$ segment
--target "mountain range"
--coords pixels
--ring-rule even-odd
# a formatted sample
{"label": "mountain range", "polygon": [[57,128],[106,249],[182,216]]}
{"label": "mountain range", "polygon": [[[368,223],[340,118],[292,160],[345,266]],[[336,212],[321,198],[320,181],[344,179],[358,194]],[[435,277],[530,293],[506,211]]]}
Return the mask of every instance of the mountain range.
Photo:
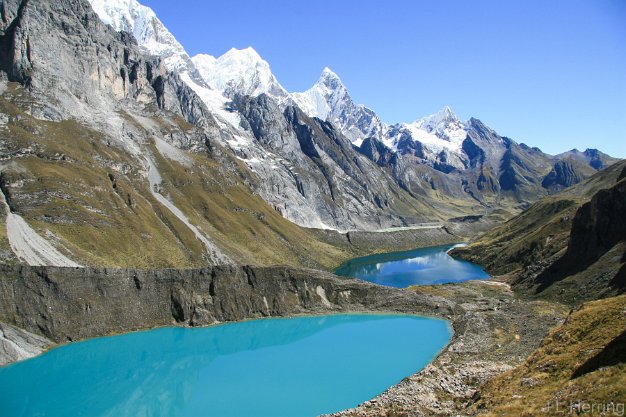
{"label": "mountain range", "polygon": [[[326,67],[314,87],[302,93],[287,93],[272,73],[269,65],[252,48],[232,49],[218,58],[203,54],[191,57],[151,10],[134,0],[86,0],[29,2],[6,0],[1,3],[0,52],[2,76],[1,98],[2,174],[0,183],[7,206],[4,217],[17,225],[4,238],[3,253],[36,263],[61,263],[182,266],[205,262],[215,263],[244,262],[331,265],[338,249],[318,240],[309,229],[376,230],[468,218],[503,220],[539,198],[574,184],[616,161],[595,149],[552,156],[496,133],[476,118],[461,122],[449,108],[410,123],[387,125],[371,109],[355,103],[339,77]],[[29,230],[30,242],[16,243],[17,230]],[[131,231],[123,257],[115,244]],[[165,255],[154,255],[154,245],[164,248]]]}

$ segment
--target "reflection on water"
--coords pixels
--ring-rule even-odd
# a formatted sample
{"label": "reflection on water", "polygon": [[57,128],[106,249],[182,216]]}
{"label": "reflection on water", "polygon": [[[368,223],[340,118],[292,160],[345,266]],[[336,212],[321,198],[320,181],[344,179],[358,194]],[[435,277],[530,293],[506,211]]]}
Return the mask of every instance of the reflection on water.
{"label": "reflection on water", "polygon": [[51,351],[36,358],[0,369],[0,417],[25,416],[182,416],[196,417],[315,416],[356,405],[422,368],[450,339],[450,331],[445,321],[407,316],[338,315],[287,319],[256,320],[200,329],[166,328],[74,343]]}
{"label": "reflection on water", "polygon": [[469,262],[453,258],[448,254],[449,250],[458,245],[444,245],[407,251],[373,255],[348,261],[336,270],[337,275],[353,277],[383,285],[402,288],[414,285],[429,285],[488,278],[489,276],[482,268]]}

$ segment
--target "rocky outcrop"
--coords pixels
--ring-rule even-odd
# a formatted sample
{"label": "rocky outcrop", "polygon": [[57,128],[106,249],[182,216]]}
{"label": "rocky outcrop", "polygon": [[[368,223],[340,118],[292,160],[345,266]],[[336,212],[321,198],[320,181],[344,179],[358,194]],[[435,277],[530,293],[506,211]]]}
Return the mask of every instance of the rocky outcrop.
{"label": "rocky outcrop", "polygon": [[454,249],[454,255],[483,265],[493,275],[510,275],[510,280],[517,291],[539,297],[556,299],[561,302],[574,305],[584,301],[618,294],[626,290],[626,231],[623,220],[626,215],[626,189],[625,162],[619,162],[574,186],[562,191],[554,196],[544,198],[516,217],[486,233],[467,247]]}
{"label": "rocky outcrop", "polygon": [[0,366],[10,363],[30,358],[42,353],[46,348],[50,347],[53,343],[52,341],[40,336],[4,323],[0,322]]}
{"label": "rocky outcrop", "polygon": [[573,161],[563,160],[554,164],[552,169],[548,175],[543,179],[542,184],[543,187],[552,191],[557,190],[557,191],[563,188],[569,187],[578,183],[584,178],[581,172],[575,168]]}
{"label": "rocky outcrop", "polygon": [[344,279],[320,271],[288,268],[218,267],[190,270],[123,270],[115,269],[2,266],[0,270],[0,317],[7,323],[61,342],[166,325],[182,325],[197,326],[249,318],[347,311],[394,311],[444,316],[452,314],[454,304],[439,297],[427,296],[375,285],[358,280]]}
{"label": "rocky outcrop", "polygon": [[357,148],[360,153],[364,155],[369,159],[375,162],[380,166],[390,166],[394,165],[398,158],[398,154],[393,152],[376,138],[371,137],[363,140],[360,146]]}
{"label": "rocky outcrop", "polygon": [[618,184],[608,189],[599,191],[592,199],[578,210],[572,224],[570,239],[566,256],[571,260],[583,263],[593,262],[619,242],[626,240],[626,180],[621,180]]}
{"label": "rocky outcrop", "polygon": [[[130,98],[141,101],[151,101],[158,94],[164,74],[159,68],[158,59],[147,59],[140,51],[134,38],[126,32],[115,32],[101,22],[87,2],[78,0],[63,2],[36,2],[21,0],[8,0],[3,2],[3,9],[17,13],[3,13],[5,27],[4,34],[0,40],[2,69],[7,73],[9,80],[17,81],[62,104],[41,109],[41,115],[58,120],[80,115],[82,105],[108,107],[107,98],[119,100]],[[102,89],[110,90],[113,97],[102,96]]]}
{"label": "rocky outcrop", "polygon": [[538,286],[537,292],[554,292],[558,290],[560,294],[577,299],[593,299],[626,292],[626,222],[626,179],[622,179],[611,188],[601,190],[588,202],[582,205],[577,211],[573,219],[566,252],[538,274],[521,277],[520,282],[527,285],[529,281]]}

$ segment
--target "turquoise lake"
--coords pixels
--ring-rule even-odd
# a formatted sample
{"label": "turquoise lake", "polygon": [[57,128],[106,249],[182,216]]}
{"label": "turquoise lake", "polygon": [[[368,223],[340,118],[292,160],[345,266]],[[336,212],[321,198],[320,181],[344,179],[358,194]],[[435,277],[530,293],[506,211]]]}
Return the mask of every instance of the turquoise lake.
{"label": "turquoise lake", "polygon": [[72,343],[52,350],[35,358],[0,368],[0,415],[4,417],[31,416],[96,417],[100,416],[277,417],[311,417],[352,407],[375,396],[405,377],[422,369],[450,341],[451,329],[446,321],[412,316],[392,315],[333,315],[329,316],[253,320],[198,329],[164,328]]}
{"label": "turquoise lake", "polygon": [[456,282],[477,279],[485,279],[491,277],[481,267],[472,263],[454,258],[446,252],[456,245],[445,245],[423,248],[408,251],[379,254],[353,259],[343,264],[334,272],[338,275],[357,278],[381,285],[402,288],[414,285],[429,285]]}

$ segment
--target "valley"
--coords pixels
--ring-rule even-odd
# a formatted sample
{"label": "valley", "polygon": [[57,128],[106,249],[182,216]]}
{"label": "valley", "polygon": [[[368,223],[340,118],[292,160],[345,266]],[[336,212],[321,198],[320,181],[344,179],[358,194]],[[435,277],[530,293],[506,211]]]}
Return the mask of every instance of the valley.
{"label": "valley", "polygon": [[[395,372],[393,381],[377,386],[371,393],[333,411],[333,416],[388,417],[472,415],[563,415],[558,404],[626,402],[623,341],[626,306],[626,162],[593,148],[550,155],[496,131],[474,116],[462,121],[449,107],[407,123],[385,123],[373,109],[356,103],[340,77],[327,66],[310,89],[292,93],[282,86],[266,61],[252,48],[233,48],[220,56],[190,55],[150,8],[134,0],[0,0],[0,363],[3,371],[54,348],[74,348],[74,342],[144,330],[182,335],[197,330],[208,334],[255,319],[282,318],[305,324],[337,315],[416,316],[447,321],[452,331],[449,342],[443,341],[418,365]],[[176,380],[176,357],[166,374]]]}

